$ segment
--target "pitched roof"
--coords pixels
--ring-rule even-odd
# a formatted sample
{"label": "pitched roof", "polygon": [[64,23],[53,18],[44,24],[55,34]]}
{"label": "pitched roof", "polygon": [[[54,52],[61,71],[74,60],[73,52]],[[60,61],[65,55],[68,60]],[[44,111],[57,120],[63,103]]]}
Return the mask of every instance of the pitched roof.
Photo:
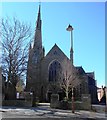
{"label": "pitched roof", "polygon": [[86,74],[90,77],[94,79],[95,79],[94,72],[87,72]]}
{"label": "pitched roof", "polygon": [[54,54],[58,55],[59,55],[59,54],[64,56],[68,59],[69,59],[64,53],[58,46],[56,43],[55,44],[47,54],[46,57],[50,54],[52,54],[56,55]]}
{"label": "pitched roof", "polygon": [[77,69],[80,74],[85,74],[85,71],[82,66],[76,66],[75,68]]}

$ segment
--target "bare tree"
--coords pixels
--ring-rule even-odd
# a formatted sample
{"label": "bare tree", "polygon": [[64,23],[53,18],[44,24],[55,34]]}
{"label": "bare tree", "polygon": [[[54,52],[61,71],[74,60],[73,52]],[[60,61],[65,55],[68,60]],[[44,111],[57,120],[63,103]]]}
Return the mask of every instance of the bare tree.
{"label": "bare tree", "polygon": [[[72,66],[72,65],[67,67],[67,64],[66,67],[64,71],[62,71],[61,75],[62,73],[61,77],[62,76],[61,80],[59,80],[59,83],[61,88],[64,92],[66,96],[67,101],[69,98],[69,93],[73,90],[71,89],[75,88],[81,84],[82,84],[82,83],[84,80],[84,76],[80,74],[74,66]],[[69,69],[66,69],[67,68]]]}
{"label": "bare tree", "polygon": [[74,87],[73,81],[76,79],[76,75],[75,78],[73,75],[69,74],[68,73],[67,69],[65,73],[63,73],[63,78],[60,83],[60,86],[61,88],[64,92],[66,96],[67,101],[69,97],[69,93],[71,92],[72,88],[73,87]]}
{"label": "bare tree", "polygon": [[19,79],[24,75],[25,75],[26,70],[27,66],[27,62],[28,52],[29,43],[31,36],[31,26],[26,24],[22,22],[21,22],[15,18],[14,18],[11,20],[7,18],[8,19],[2,19],[1,24],[1,28],[0,35],[2,39],[1,43],[2,45],[2,67],[3,73],[7,78],[7,84],[10,83],[11,83],[14,88],[15,91],[16,89],[16,85]]}

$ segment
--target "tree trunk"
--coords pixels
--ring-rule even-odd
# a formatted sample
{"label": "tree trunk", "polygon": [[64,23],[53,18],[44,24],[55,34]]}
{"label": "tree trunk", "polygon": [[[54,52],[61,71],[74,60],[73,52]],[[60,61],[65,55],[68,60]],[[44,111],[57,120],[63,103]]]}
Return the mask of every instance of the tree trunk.
{"label": "tree trunk", "polygon": [[66,91],[66,98],[68,101],[68,91]]}

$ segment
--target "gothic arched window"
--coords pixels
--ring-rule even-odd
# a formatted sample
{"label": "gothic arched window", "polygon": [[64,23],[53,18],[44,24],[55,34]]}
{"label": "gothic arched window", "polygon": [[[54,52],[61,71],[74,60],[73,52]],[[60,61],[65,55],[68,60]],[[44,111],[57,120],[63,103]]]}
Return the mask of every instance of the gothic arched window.
{"label": "gothic arched window", "polygon": [[61,67],[60,63],[56,60],[52,62],[49,67],[49,81],[53,81],[54,82],[58,80],[59,78],[60,80],[61,71]]}

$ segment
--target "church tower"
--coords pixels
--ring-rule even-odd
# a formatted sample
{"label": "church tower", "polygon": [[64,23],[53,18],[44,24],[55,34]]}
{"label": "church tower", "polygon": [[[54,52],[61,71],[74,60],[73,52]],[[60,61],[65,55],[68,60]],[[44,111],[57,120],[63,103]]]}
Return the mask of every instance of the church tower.
{"label": "church tower", "polygon": [[39,5],[38,15],[37,17],[36,28],[34,37],[34,41],[33,48],[30,44],[29,51],[28,66],[27,71],[27,75],[26,86],[26,90],[28,91],[35,92],[35,94],[38,95],[38,93],[36,93],[39,89],[38,87],[40,86],[40,80],[41,82],[40,78],[41,80],[40,76],[41,66],[41,61],[44,56],[43,57],[44,53],[44,48],[42,46],[42,36],[41,23],[42,25],[41,16],[41,6]]}

